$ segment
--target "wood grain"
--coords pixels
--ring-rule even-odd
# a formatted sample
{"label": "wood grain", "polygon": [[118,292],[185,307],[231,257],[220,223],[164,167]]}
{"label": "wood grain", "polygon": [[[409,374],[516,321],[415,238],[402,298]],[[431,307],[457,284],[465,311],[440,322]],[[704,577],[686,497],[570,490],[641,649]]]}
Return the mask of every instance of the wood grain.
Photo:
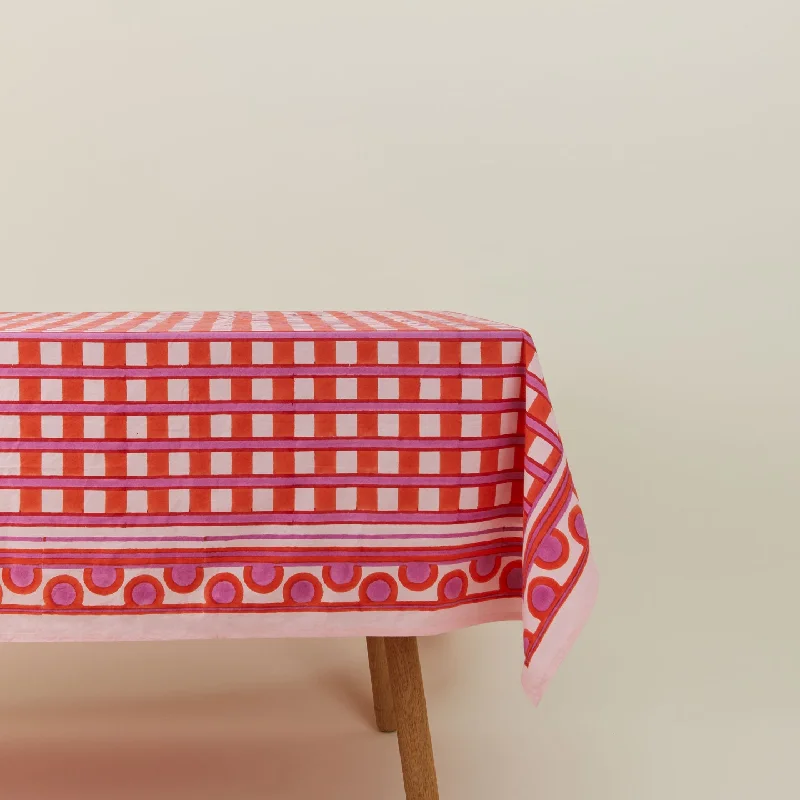
{"label": "wood grain", "polygon": [[438,800],[439,796],[417,643],[415,637],[384,637],[384,644],[392,691],[405,790],[407,800]]}
{"label": "wood grain", "polygon": [[393,732],[397,730],[397,726],[386,654],[384,637],[366,637],[372,689],[375,718],[378,729],[383,732]]}

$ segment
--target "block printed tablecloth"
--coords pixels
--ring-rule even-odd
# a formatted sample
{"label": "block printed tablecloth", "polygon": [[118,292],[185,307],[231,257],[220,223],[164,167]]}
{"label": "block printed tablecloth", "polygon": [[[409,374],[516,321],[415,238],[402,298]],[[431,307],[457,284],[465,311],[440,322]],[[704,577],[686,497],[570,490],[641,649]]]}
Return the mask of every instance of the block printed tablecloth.
{"label": "block printed tablecloth", "polygon": [[533,342],[521,329],[454,313],[400,312],[260,312],[166,313],[3,313],[0,324],[0,641],[127,640],[168,638],[432,634],[492,620],[523,620],[523,685],[535,701],[588,615],[597,588],[585,526]]}

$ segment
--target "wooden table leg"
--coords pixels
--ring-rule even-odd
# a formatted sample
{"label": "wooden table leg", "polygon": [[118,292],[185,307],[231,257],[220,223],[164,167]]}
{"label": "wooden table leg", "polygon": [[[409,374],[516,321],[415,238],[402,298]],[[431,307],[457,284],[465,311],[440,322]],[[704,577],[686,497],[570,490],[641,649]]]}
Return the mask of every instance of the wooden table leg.
{"label": "wooden table leg", "polygon": [[366,637],[376,725],[381,732],[393,732],[397,730],[391,686],[388,669],[385,646],[383,637]]}
{"label": "wooden table leg", "polygon": [[407,800],[439,800],[438,791],[417,642],[416,637],[384,637],[384,642],[393,698],[405,790]]}

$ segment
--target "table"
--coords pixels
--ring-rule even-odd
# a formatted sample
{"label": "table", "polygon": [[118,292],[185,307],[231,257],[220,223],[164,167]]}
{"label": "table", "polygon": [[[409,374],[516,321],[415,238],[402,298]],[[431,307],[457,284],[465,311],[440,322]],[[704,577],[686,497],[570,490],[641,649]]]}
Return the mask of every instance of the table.
{"label": "table", "polygon": [[407,798],[438,797],[415,637],[497,620],[522,620],[523,687],[535,703],[591,611],[597,584],[586,528],[534,344],[522,329],[450,312],[329,312],[1,313],[0,328],[0,641],[135,640],[226,637],[367,636],[377,724],[384,731],[397,727]]}

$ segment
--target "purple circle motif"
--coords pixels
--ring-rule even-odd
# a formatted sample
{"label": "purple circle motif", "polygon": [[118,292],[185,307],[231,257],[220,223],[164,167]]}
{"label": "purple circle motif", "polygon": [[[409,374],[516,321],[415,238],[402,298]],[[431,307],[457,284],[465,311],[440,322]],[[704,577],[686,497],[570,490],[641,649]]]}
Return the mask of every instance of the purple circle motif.
{"label": "purple circle motif", "polygon": [[172,580],[177,586],[186,587],[191,585],[197,580],[197,567],[189,564],[181,564],[173,567],[171,573]]}
{"label": "purple circle motif", "polygon": [[294,601],[302,604],[311,602],[314,598],[315,594],[315,587],[310,581],[304,580],[299,580],[291,586],[291,596]]}
{"label": "purple circle motif", "polygon": [[506,578],[506,583],[509,589],[514,590],[521,590],[523,586],[523,577],[522,568],[516,567],[510,570]]}
{"label": "purple circle motif", "polygon": [[71,584],[65,582],[56,584],[51,591],[51,598],[53,603],[59,606],[68,606],[74,603],[77,597],[77,593],[75,589]]}
{"label": "purple circle motif", "polygon": [[112,585],[113,585],[117,577],[116,569],[114,567],[104,566],[98,566],[91,569],[91,581],[96,587],[103,588],[107,588]]}
{"label": "purple circle motif", "polygon": [[353,564],[337,563],[330,567],[329,574],[332,582],[339,585],[351,583],[355,572],[355,568]]}
{"label": "purple circle motif", "polygon": [[275,579],[275,567],[271,564],[255,564],[250,570],[250,579],[258,586],[269,586]]}
{"label": "purple circle motif", "polygon": [[556,561],[561,557],[563,550],[563,546],[560,540],[555,536],[549,534],[542,539],[536,552],[536,558],[547,563],[551,563]]}
{"label": "purple circle motif", "polygon": [[408,581],[416,584],[425,582],[429,579],[431,572],[431,568],[430,564],[422,562],[412,562],[406,565],[406,570],[405,574]]}
{"label": "purple circle motif", "polygon": [[222,604],[228,604],[234,601],[236,594],[236,587],[229,581],[225,580],[221,580],[214,584],[211,590],[211,596],[215,603]]}
{"label": "purple circle motif", "polygon": [[368,584],[366,590],[366,594],[370,601],[377,603],[384,602],[391,596],[391,588],[385,580],[377,579]]}
{"label": "purple circle motif", "polygon": [[544,612],[551,606],[555,598],[555,592],[552,587],[544,584],[541,584],[534,587],[531,592],[530,598],[532,606],[539,612]]}
{"label": "purple circle motif", "polygon": [[143,606],[147,606],[153,604],[157,597],[157,590],[151,583],[143,581],[134,586],[131,593],[131,597],[136,605]]}
{"label": "purple circle motif", "polygon": [[463,590],[464,583],[462,578],[459,576],[452,576],[446,583],[443,590],[445,597],[449,600],[454,600],[458,598]]}
{"label": "purple circle motif", "polygon": [[267,563],[258,563],[251,568],[250,575],[252,582],[259,586],[268,586],[275,580],[276,574],[276,570],[274,565]]}
{"label": "purple circle motif", "polygon": [[33,582],[35,578],[35,575],[33,567],[25,565],[15,565],[10,568],[10,578],[14,585],[20,588],[24,588],[30,586]]}
{"label": "purple circle motif", "polygon": [[475,564],[475,571],[479,576],[484,577],[490,574],[495,568],[497,557],[493,555],[485,555],[477,558]]}
{"label": "purple circle motif", "polygon": [[574,527],[575,531],[580,538],[586,539],[588,534],[586,524],[582,513],[579,513],[574,520]]}

